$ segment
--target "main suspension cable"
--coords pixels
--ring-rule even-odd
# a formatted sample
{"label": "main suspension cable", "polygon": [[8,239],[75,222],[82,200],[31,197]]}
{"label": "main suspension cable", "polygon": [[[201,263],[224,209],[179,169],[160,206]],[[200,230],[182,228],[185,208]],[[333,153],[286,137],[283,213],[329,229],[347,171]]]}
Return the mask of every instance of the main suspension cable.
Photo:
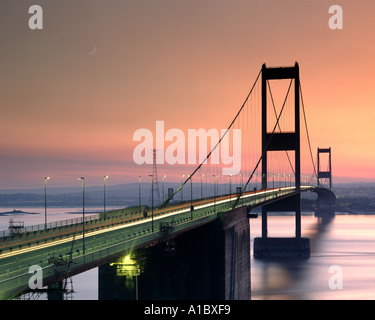
{"label": "main suspension cable", "polygon": [[166,206],[169,202],[184,186],[194,175],[209,158],[214,151],[221,142],[233,125],[237,119],[241,112],[245,106],[255,87],[262,72],[262,68],[259,72],[257,77],[250,91],[238,112],[229,126],[225,132],[213,148],[208,154],[206,157],[193,172],[192,174],[188,175],[188,177],[173,194],[170,195],[162,204],[159,208],[162,208]]}
{"label": "main suspension cable", "polygon": [[272,138],[277,127],[279,123],[280,118],[284,109],[287,99],[289,95],[290,89],[293,82],[293,79],[291,79],[286,96],[282,107],[279,115],[276,122],[270,137],[265,147],[262,151],[262,153],[255,167],[245,185],[237,197],[232,207],[232,209],[236,207],[244,191],[254,175],[254,174],[267,151]]}
{"label": "main suspension cable", "polygon": [[[300,84],[300,93],[302,105],[303,112],[305,125],[308,142],[310,153],[311,160],[313,165],[314,174],[316,177],[317,179],[317,173],[313,157],[310,140],[308,128],[307,123],[307,119],[306,117],[304,105],[302,92],[301,83]],[[311,183],[313,176],[310,180]]]}

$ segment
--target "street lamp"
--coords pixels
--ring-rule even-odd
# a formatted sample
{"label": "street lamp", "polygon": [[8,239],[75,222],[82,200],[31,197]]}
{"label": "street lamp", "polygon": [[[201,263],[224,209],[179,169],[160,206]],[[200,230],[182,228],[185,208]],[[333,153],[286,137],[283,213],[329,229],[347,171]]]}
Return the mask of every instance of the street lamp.
{"label": "street lamp", "polygon": [[83,253],[85,256],[85,208],[84,204],[85,206],[84,195],[84,179],[86,178],[82,177],[79,177],[78,180],[82,180],[83,199]]}
{"label": "street lamp", "polygon": [[216,177],[218,176],[214,175],[213,174],[214,182],[214,211],[216,214]]}
{"label": "street lamp", "polygon": [[105,177],[104,175],[104,218],[106,218],[106,180],[109,178],[107,174]]}
{"label": "street lamp", "polygon": [[190,208],[191,214],[191,219],[193,219],[193,209],[194,211],[193,204],[193,199],[192,184],[192,176],[190,175],[188,175],[189,180],[190,178],[190,183],[191,189],[190,187],[191,195],[190,193],[191,197],[191,202],[190,200],[191,204]]}
{"label": "street lamp", "polygon": [[154,177],[153,175],[149,175],[151,178],[152,176],[152,232],[154,232],[153,216],[154,210],[154,190],[153,185],[154,181]]}
{"label": "street lamp", "polygon": [[141,182],[142,176],[139,176],[139,212],[141,212]]}
{"label": "street lamp", "polygon": [[231,205],[231,182],[232,174],[230,174],[229,177],[229,186],[230,200],[230,207]]}
{"label": "street lamp", "polygon": [[202,178],[204,175],[203,173],[200,177],[201,185],[201,200],[203,197],[203,193],[202,182]]}
{"label": "street lamp", "polygon": [[163,196],[162,194],[163,204],[164,202],[164,198],[165,200],[164,195],[164,180],[166,176],[167,175],[163,175],[162,178],[162,190]]}
{"label": "street lamp", "polygon": [[243,189],[242,191],[243,187],[243,175],[244,174],[240,173],[240,177],[241,187],[241,192],[242,206],[243,204]]}
{"label": "street lamp", "polygon": [[[253,181],[255,188],[253,189],[256,189],[257,185],[257,175],[255,172],[253,176],[254,177]],[[251,189],[251,184],[249,187],[250,191]]]}
{"label": "street lamp", "polygon": [[48,180],[51,178],[48,176],[44,178],[45,188],[45,231],[47,228],[47,205],[46,194],[47,184],[47,180]]}

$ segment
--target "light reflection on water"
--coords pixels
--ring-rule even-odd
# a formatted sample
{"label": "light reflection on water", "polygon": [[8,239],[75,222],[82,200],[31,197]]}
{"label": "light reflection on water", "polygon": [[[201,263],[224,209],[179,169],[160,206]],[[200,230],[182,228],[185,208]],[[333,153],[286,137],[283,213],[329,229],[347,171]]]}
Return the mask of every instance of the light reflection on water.
{"label": "light reflection on water", "polygon": [[[305,261],[290,261],[266,262],[252,259],[252,299],[262,300],[269,299],[375,299],[375,216],[336,215],[332,221],[322,222],[313,216],[303,216],[302,221],[303,236],[310,238],[311,246],[311,257]],[[294,225],[294,217],[290,216],[283,217],[270,217],[269,231],[271,236],[273,231],[280,237],[284,225]],[[329,273],[330,266],[341,266],[343,289],[330,289],[329,282],[331,277],[338,276],[337,272]],[[251,237],[260,236],[261,219],[257,220],[251,220]]]}
{"label": "light reflection on water", "polygon": [[[325,223],[320,221],[312,215],[302,215],[302,236],[310,238],[311,246],[311,257],[307,260],[297,261],[266,261],[254,260],[251,253],[251,275],[252,299],[257,300],[294,299],[375,299],[375,215],[336,215],[332,220]],[[73,277],[73,287],[75,292],[72,299],[93,300],[98,299],[98,267]],[[294,236],[294,216],[269,216],[268,223],[269,236]],[[79,216],[82,208],[50,208],[48,212],[49,222],[66,219],[71,219]],[[343,289],[332,290],[329,286],[330,277],[329,268],[334,265],[340,266],[343,273]],[[44,223],[44,208],[21,209],[20,210],[41,213],[36,215],[24,215],[13,217],[17,220],[25,221],[25,225]],[[253,238],[261,235],[261,218],[251,220],[251,250],[253,250]],[[10,216],[0,216],[0,230],[7,229]],[[13,210],[1,208],[0,212]],[[66,212],[75,212],[78,214],[70,214]],[[46,299],[43,295],[40,299]]]}

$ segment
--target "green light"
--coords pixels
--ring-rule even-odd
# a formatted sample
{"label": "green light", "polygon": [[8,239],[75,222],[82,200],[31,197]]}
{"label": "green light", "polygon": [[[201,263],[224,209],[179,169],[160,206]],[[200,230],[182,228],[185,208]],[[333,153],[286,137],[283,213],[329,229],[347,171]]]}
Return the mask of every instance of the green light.
{"label": "green light", "polygon": [[140,266],[137,262],[137,261],[132,259],[129,255],[126,256],[121,258],[116,261],[117,262],[110,263],[110,266],[115,266],[116,268],[116,275],[119,276],[139,276],[141,272],[140,270]]}

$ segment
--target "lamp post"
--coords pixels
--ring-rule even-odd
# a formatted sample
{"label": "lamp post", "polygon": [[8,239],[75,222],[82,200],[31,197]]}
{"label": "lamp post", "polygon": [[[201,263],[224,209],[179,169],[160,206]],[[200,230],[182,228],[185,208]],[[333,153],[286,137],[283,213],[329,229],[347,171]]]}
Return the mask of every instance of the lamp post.
{"label": "lamp post", "polygon": [[242,190],[243,186],[243,177],[242,179],[243,175],[244,174],[240,173],[240,177],[241,187],[241,193],[242,193],[241,197],[242,201],[242,206],[243,204],[243,194]]}
{"label": "lamp post", "polygon": [[[257,175],[255,172],[253,176],[254,178],[253,182],[256,189],[257,185]],[[251,189],[251,184],[249,187],[250,191]]]}
{"label": "lamp post", "polygon": [[47,185],[47,180],[48,180],[51,178],[48,176],[44,178],[45,190],[45,231],[47,228],[47,197],[46,195],[47,191],[46,193]]}
{"label": "lamp post", "polygon": [[106,218],[106,180],[109,178],[107,174],[105,177],[104,175],[104,218]]}
{"label": "lamp post", "polygon": [[164,180],[166,176],[167,175],[163,175],[162,178],[162,190],[163,196],[162,194],[163,204],[164,202],[164,198],[165,200],[164,195]]}
{"label": "lamp post", "polygon": [[[267,176],[264,172],[262,175],[262,186],[261,190],[267,190],[268,186]],[[267,193],[263,193],[265,194],[263,196],[266,201],[267,198]],[[265,184],[264,182],[265,180]]]}
{"label": "lamp post", "polygon": [[286,174],[284,172],[284,185],[286,188]]}
{"label": "lamp post", "polygon": [[[183,201],[183,186],[181,189],[181,201]],[[182,174],[181,177],[181,184],[182,186],[184,176],[186,175],[184,174]]]}
{"label": "lamp post", "polygon": [[229,186],[230,200],[230,207],[231,205],[231,182],[232,174],[230,174],[229,177]]}
{"label": "lamp post", "polygon": [[141,182],[142,176],[139,176],[139,212],[141,212]]}
{"label": "lamp post", "polygon": [[214,182],[214,211],[216,214],[216,177],[218,176],[214,175],[213,174]]}
{"label": "lamp post", "polygon": [[149,175],[151,178],[152,176],[152,232],[154,232],[153,216],[154,214],[153,215],[154,211],[154,188],[153,190],[154,177],[153,175]]}
{"label": "lamp post", "polygon": [[78,180],[82,180],[83,203],[83,253],[85,256],[85,209],[84,192],[84,179],[86,178],[82,177],[79,177]]}
{"label": "lamp post", "polygon": [[203,197],[203,193],[202,182],[202,178],[204,175],[203,173],[200,177],[201,185],[201,200]]}
{"label": "lamp post", "polygon": [[191,185],[190,191],[191,199],[190,203],[191,219],[193,219],[193,209],[194,211],[193,204],[193,199],[192,184],[192,176],[190,175],[188,175],[188,177],[190,180],[190,187]]}

